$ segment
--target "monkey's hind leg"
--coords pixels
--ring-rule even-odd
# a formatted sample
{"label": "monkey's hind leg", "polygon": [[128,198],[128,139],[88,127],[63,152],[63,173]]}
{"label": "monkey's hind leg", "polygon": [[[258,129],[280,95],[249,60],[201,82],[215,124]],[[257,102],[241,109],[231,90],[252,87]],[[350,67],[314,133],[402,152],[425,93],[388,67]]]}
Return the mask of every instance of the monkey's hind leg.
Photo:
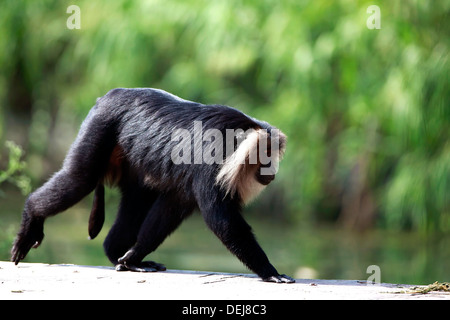
{"label": "monkey's hind leg", "polygon": [[38,247],[44,238],[43,226],[46,218],[57,214],[67,209],[78,202],[87,195],[92,192],[104,173],[109,157],[115,144],[115,132],[108,124],[104,117],[98,114],[94,107],[83,124],[77,137],[64,161],[63,167],[48,181],[28,197],[22,216],[21,226],[11,251],[11,260],[17,264],[26,256],[30,249]]}
{"label": "monkey's hind leg", "polygon": [[165,266],[152,261],[142,261],[148,254],[152,252],[164,241],[166,237],[176,229],[184,219],[191,214],[194,208],[193,204],[180,203],[180,201],[176,196],[168,194],[160,194],[146,216],[139,231],[136,242],[122,257],[118,259],[119,264],[116,266],[116,270],[121,271],[126,270],[140,272],[147,272],[162,271],[166,270]]}
{"label": "monkey's hind leg", "polygon": [[[116,265],[115,270],[118,271],[124,271],[145,272],[150,272],[165,271],[166,269],[165,265],[152,261],[142,261],[142,262],[134,264],[130,264],[120,263]],[[126,259],[125,256],[124,259]]]}
{"label": "monkey's hind leg", "polygon": [[[138,233],[145,218],[150,209],[158,196],[157,192],[142,188],[134,181],[129,183],[124,183],[121,187],[122,197],[116,219],[104,242],[104,249],[106,254],[109,259],[116,267],[117,271],[129,270],[117,261],[123,255],[136,243]],[[149,264],[144,267],[152,268],[153,266]]]}

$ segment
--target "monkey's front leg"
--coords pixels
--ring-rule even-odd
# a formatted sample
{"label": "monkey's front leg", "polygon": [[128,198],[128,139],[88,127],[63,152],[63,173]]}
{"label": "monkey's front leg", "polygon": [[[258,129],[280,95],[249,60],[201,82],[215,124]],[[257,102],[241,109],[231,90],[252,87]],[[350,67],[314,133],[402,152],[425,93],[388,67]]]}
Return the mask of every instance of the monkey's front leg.
{"label": "monkey's front leg", "polygon": [[255,239],[250,227],[241,216],[239,212],[239,206],[235,203],[228,204],[224,202],[217,204],[209,210],[202,211],[205,221],[209,227],[218,237],[232,253],[236,255],[246,266],[260,276],[264,282],[287,283],[295,283],[294,279],[283,274],[279,274],[270,262],[266,255]]}

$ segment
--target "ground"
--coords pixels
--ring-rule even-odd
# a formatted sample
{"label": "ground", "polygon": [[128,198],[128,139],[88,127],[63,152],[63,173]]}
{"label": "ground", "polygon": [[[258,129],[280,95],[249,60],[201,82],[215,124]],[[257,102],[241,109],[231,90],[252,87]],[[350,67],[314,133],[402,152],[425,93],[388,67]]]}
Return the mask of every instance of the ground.
{"label": "ground", "polygon": [[350,280],[327,280],[297,279],[295,284],[278,284],[262,282],[257,276],[249,274],[237,274],[210,272],[169,270],[164,272],[150,273],[117,272],[111,267],[101,267],[70,265],[55,265],[31,263],[21,263],[17,266],[10,262],[0,262],[0,300],[15,299],[150,299],[229,300],[264,300],[345,299],[450,299],[450,292],[430,292],[426,294],[411,293],[412,285],[403,285],[383,283],[376,285],[367,284],[366,281]]}

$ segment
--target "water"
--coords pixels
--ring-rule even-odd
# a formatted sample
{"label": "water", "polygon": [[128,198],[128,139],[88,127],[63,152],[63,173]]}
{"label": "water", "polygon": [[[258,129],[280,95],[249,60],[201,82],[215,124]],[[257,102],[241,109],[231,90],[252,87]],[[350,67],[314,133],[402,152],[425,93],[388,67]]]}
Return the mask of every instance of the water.
{"label": "water", "polygon": [[[253,216],[247,216],[261,245],[278,271],[299,278],[344,279],[366,280],[371,274],[368,266],[375,265],[379,267],[381,282],[412,284],[427,284],[436,281],[450,281],[450,236],[426,237],[413,233],[399,232],[372,231],[361,234],[338,229],[332,226],[319,227],[279,224],[262,220]],[[41,246],[36,250],[31,251],[25,261],[47,263],[67,263],[89,265],[111,265],[103,252],[102,243],[113,220],[115,203],[107,211],[107,219],[104,227],[98,238],[91,241],[87,240],[87,224],[90,204],[87,200],[64,213],[48,219],[45,226],[45,237]],[[249,272],[221,243],[208,229],[198,214],[194,214],[152,254],[148,258],[165,264],[167,268],[227,272]],[[0,260],[8,260],[11,243],[20,222],[20,214],[23,204],[23,197],[9,197],[0,200]]]}

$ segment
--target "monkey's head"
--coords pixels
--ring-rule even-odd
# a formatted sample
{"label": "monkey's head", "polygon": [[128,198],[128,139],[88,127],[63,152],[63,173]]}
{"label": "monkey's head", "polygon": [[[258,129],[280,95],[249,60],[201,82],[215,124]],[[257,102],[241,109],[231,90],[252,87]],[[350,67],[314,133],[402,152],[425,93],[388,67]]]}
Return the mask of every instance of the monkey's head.
{"label": "monkey's head", "polygon": [[248,130],[244,140],[239,144],[234,153],[227,157],[219,172],[216,179],[216,183],[222,186],[226,193],[232,196],[238,194],[244,204],[248,203],[256,197],[268,184],[274,180],[279,167],[279,163],[284,154],[286,145],[286,137],[280,130],[273,128],[269,130],[260,128],[256,130]]}

